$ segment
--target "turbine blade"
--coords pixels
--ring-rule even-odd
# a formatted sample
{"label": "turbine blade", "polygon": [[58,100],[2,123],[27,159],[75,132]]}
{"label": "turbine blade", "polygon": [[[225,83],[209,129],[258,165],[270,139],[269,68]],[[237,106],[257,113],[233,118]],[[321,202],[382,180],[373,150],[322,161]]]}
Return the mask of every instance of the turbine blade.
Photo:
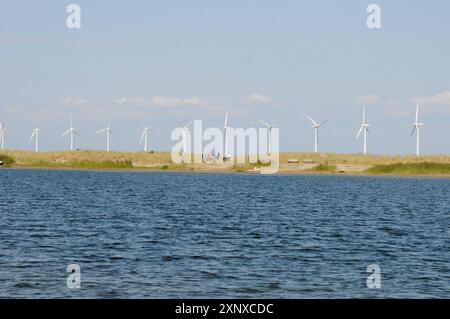
{"label": "turbine blade", "polygon": [[415,126],[414,124],[413,129],[410,136],[414,136],[413,135],[416,129],[416,124]]}
{"label": "turbine blade", "polygon": [[418,123],[419,108],[419,103],[417,103],[416,109],[416,113],[415,122]]}
{"label": "turbine blade", "polygon": [[228,116],[228,112],[226,112],[225,118],[224,127],[227,127]]}
{"label": "turbine blade", "polygon": [[185,129],[189,127],[193,122],[193,120],[191,121],[186,125],[184,127]]}
{"label": "turbine blade", "polygon": [[142,144],[144,138],[145,132],[146,131],[142,132],[141,138],[139,144]]}
{"label": "turbine blade", "polygon": [[94,133],[97,134],[107,131],[109,129],[104,129],[100,130]]}
{"label": "turbine blade", "polygon": [[257,120],[266,126],[269,127],[270,127],[270,124],[266,122],[259,119]]}
{"label": "turbine blade", "polygon": [[317,124],[310,116],[306,115],[305,116],[314,126],[318,126],[318,122]]}
{"label": "turbine blade", "polygon": [[282,119],[278,121],[271,125],[271,127],[274,127],[280,124],[283,120]]}
{"label": "turbine blade", "polygon": [[35,132],[34,130],[29,140],[29,142],[31,142],[36,133],[36,129]]}
{"label": "turbine blade", "polygon": [[363,124],[365,124],[365,119],[366,107],[367,106],[363,105]]}
{"label": "turbine blade", "polygon": [[68,130],[59,137],[62,138],[70,132],[71,132],[71,129]]}
{"label": "turbine blade", "polygon": [[361,126],[360,130],[359,130],[357,135],[356,138],[357,139],[358,139],[364,128],[364,126]]}
{"label": "turbine blade", "polygon": [[319,124],[319,126],[321,126],[329,121],[331,119],[328,119],[324,121]]}

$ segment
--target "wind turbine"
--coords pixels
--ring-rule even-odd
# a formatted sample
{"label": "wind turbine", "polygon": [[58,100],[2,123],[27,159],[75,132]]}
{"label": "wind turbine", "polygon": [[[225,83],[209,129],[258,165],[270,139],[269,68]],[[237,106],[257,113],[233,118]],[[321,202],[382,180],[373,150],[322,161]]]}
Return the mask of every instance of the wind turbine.
{"label": "wind turbine", "polygon": [[189,127],[193,122],[194,121],[190,121],[188,124],[183,127],[182,135],[183,141],[183,157],[186,153],[187,149],[187,136],[189,131]]}
{"label": "wind turbine", "polygon": [[35,139],[35,152],[38,152],[39,150],[39,134],[41,130],[42,129],[36,128],[35,128],[29,140],[29,144],[31,142],[34,137]]}
{"label": "wind turbine", "polygon": [[365,115],[366,107],[364,104],[363,109],[363,118],[362,122],[361,127],[356,137],[357,140],[363,131],[364,133],[364,149],[363,154],[366,155],[367,153],[367,132],[369,132],[369,128],[370,124],[367,124],[365,120]]}
{"label": "wind turbine", "polygon": [[228,120],[228,112],[226,112],[224,125],[223,128],[224,135],[225,139],[224,144],[225,147],[224,158],[227,158],[228,152],[228,141],[227,132],[228,128],[227,124]]}
{"label": "wind turbine", "polygon": [[74,147],[74,135],[78,135],[79,136],[78,132],[73,128],[73,122],[72,117],[71,115],[70,122],[70,127],[65,133],[60,136],[60,138],[62,138],[68,134],[70,134],[70,150],[73,151]]}
{"label": "wind turbine", "polygon": [[306,115],[305,115],[308,120],[313,124],[313,128],[315,129],[315,145],[314,152],[317,153],[318,151],[319,133],[319,128],[327,122],[330,120],[328,119],[320,123],[315,122],[310,116]]}
{"label": "wind turbine", "polygon": [[1,146],[1,150],[4,150],[4,139],[5,133],[7,130],[4,123],[1,123],[0,126],[0,136]]}
{"label": "wind turbine", "polygon": [[266,122],[259,119],[257,120],[267,127],[268,131],[268,154],[271,154],[272,136],[272,128],[273,128],[278,125],[281,121],[281,120],[272,124],[270,124]]}
{"label": "wind turbine", "polygon": [[110,122],[108,122],[107,127],[104,129],[97,131],[96,134],[97,134],[101,133],[106,132],[106,151],[109,152],[110,150],[110,136],[114,136],[113,135],[112,131],[110,127]]}
{"label": "wind turbine", "polygon": [[417,103],[416,110],[415,122],[413,124],[413,129],[411,135],[412,137],[416,130],[416,139],[417,137],[416,144],[416,155],[419,156],[420,154],[420,131],[421,127],[425,124],[419,122],[419,118],[418,120],[419,114],[419,103]]}
{"label": "wind turbine", "polygon": [[144,140],[144,152],[147,152],[148,150],[148,134],[151,127],[146,127],[145,125],[141,125],[143,126],[143,130],[140,141],[140,143],[141,145]]}

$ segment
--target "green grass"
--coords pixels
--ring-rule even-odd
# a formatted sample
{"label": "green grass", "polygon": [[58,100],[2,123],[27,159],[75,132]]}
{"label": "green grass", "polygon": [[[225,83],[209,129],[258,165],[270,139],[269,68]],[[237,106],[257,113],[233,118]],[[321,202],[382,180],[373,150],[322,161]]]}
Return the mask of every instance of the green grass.
{"label": "green grass", "polygon": [[[224,168],[221,163],[216,165],[198,164],[176,164],[171,161],[171,152],[155,152],[151,154],[144,152],[110,152],[91,150],[42,152],[36,153],[31,151],[10,150],[0,153],[0,160],[7,166],[28,167],[106,169],[136,169],[185,171],[190,170],[206,170],[219,171],[226,170],[238,172],[245,172],[254,168],[268,167],[271,163],[263,163],[259,161],[253,164],[247,163],[235,163]],[[280,153],[280,165],[287,165],[288,159],[297,159],[300,164],[312,162],[318,165],[308,170],[301,170],[302,172],[325,173],[338,173],[337,167],[342,164],[359,165],[365,166],[359,171],[368,174],[415,175],[450,175],[450,155],[414,156],[363,155],[355,154],[339,154],[329,153],[325,154],[307,153],[291,153]],[[372,167],[365,171],[361,171],[370,166]]]}
{"label": "green grass", "polygon": [[405,164],[397,163],[399,164],[381,165],[376,165],[366,171],[367,173],[376,174],[389,174],[396,175],[394,174],[403,175],[450,175],[450,164],[439,163],[435,163],[423,162],[424,163],[409,164]]}
{"label": "green grass", "polygon": [[69,162],[65,163],[58,163],[50,162],[43,160],[37,160],[39,161],[34,161],[27,164],[26,166],[35,167],[45,167],[68,168],[85,168],[90,169],[88,168],[95,169],[128,169],[133,168],[131,161],[115,161],[117,162],[109,161],[101,161],[97,162],[89,161]]}
{"label": "green grass", "polygon": [[440,155],[418,156],[407,155],[403,156],[397,155],[369,155],[353,154],[331,153],[317,153],[295,152],[285,152],[280,154],[280,163],[286,163],[290,159],[297,159],[301,163],[306,160],[310,160],[316,163],[321,163],[327,165],[347,164],[358,165],[385,165],[402,163],[403,164],[415,164],[424,162],[433,163],[439,163],[450,164],[450,155]]}
{"label": "green grass", "polygon": [[268,162],[262,162],[259,160],[258,160],[256,165],[255,166],[259,168],[262,167],[270,167],[272,163],[270,161]]}
{"label": "green grass", "polygon": [[337,170],[336,166],[334,165],[329,165],[319,164],[319,165],[312,168],[308,171],[315,172],[336,172]]}
{"label": "green grass", "polygon": [[16,166],[32,166],[59,167],[112,168],[129,168],[127,167],[144,168],[151,167],[158,168],[163,165],[168,165],[172,163],[170,153],[168,152],[155,152],[152,154],[144,152],[117,152],[113,151],[109,152],[92,150],[70,151],[63,151],[41,152],[37,153],[29,151],[11,150],[7,153],[14,158]]}
{"label": "green grass", "polygon": [[11,165],[15,163],[15,162],[14,158],[8,155],[4,154],[0,154],[0,161],[3,162],[4,165]]}

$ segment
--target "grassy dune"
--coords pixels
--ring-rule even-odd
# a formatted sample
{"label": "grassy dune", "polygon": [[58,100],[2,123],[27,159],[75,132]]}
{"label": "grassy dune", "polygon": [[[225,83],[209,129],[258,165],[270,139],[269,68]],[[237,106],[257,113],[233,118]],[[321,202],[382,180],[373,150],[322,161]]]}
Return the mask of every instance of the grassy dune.
{"label": "grassy dune", "polygon": [[[31,151],[9,150],[0,153],[0,162],[18,167],[38,167],[110,169],[145,169],[162,170],[227,171],[244,172],[254,167],[268,166],[262,163],[250,164],[225,164],[221,163],[207,164],[172,164],[170,152],[156,152],[152,154],[143,152],[110,152],[90,150],[75,151],[45,152],[36,153]],[[304,172],[331,173],[358,173],[404,175],[450,175],[450,156],[440,155],[418,157],[414,156],[400,156],[343,154],[328,153],[324,155],[313,153],[291,153],[280,153],[280,172],[291,172],[295,173]],[[298,160],[298,164],[287,164],[292,159]]]}
{"label": "grassy dune", "polygon": [[298,159],[301,163],[305,160],[312,160],[317,163],[321,163],[327,165],[347,164],[358,165],[368,165],[372,166],[376,165],[405,164],[414,164],[426,162],[433,163],[444,163],[450,164],[450,156],[446,155],[418,156],[420,157],[410,155],[406,156],[394,155],[372,155],[348,154],[326,153],[326,156],[322,158],[320,153],[297,153],[288,152],[280,154],[280,163],[284,163],[291,159]]}
{"label": "grassy dune", "polygon": [[12,157],[15,161],[15,166],[44,167],[101,168],[141,168],[163,166],[171,163],[169,152],[156,152],[152,154],[143,152],[111,152],[88,150],[79,151],[43,152],[36,153],[29,151],[14,151],[7,151],[8,156]]}
{"label": "grassy dune", "polygon": [[14,158],[8,155],[4,154],[0,154],[0,162],[1,162],[5,165],[11,165],[15,163]]}
{"label": "grassy dune", "polygon": [[400,163],[396,164],[382,165],[378,165],[374,166],[367,170],[368,173],[377,174],[402,175],[450,175],[450,164],[439,163],[435,163],[423,162],[424,163],[412,164],[402,164]]}

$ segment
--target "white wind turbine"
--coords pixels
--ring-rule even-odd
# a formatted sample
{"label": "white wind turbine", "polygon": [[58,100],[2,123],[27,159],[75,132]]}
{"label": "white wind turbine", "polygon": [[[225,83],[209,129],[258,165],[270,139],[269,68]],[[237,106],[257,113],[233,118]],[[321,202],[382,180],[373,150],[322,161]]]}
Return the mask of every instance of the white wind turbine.
{"label": "white wind turbine", "polygon": [[35,141],[35,152],[38,152],[39,150],[39,136],[41,129],[37,128],[35,128],[29,140],[29,144],[31,142],[34,137]]}
{"label": "white wind turbine", "polygon": [[313,124],[313,127],[315,131],[315,145],[314,152],[317,153],[318,151],[319,133],[319,128],[327,122],[330,120],[328,119],[320,123],[315,122],[310,116],[306,115],[305,115],[308,120]]}
{"label": "white wind turbine", "polygon": [[267,127],[268,131],[268,154],[271,154],[272,138],[272,129],[276,126],[281,122],[281,120],[272,124],[270,124],[266,122],[259,119],[257,120]]}
{"label": "white wind turbine", "polygon": [[148,150],[148,139],[149,129],[150,131],[151,127],[146,127],[145,125],[141,125],[143,126],[143,130],[140,141],[140,143],[141,145],[143,141],[144,143],[144,152],[147,152]]}
{"label": "white wind turbine", "polygon": [[187,149],[187,139],[189,131],[189,126],[194,122],[192,121],[191,120],[188,124],[183,127],[182,135],[183,141],[183,157],[186,153]]}
{"label": "white wind turbine", "polygon": [[228,141],[227,132],[228,128],[227,124],[228,120],[228,112],[226,112],[224,125],[223,129],[224,135],[225,140],[224,141],[225,150],[224,154],[224,158],[227,158],[228,154]]}
{"label": "white wind turbine", "polygon": [[7,130],[4,123],[1,123],[0,126],[0,138],[1,146],[1,150],[4,150],[4,143],[5,133]]}
{"label": "white wind turbine", "polygon": [[70,134],[70,150],[73,151],[74,149],[74,135],[78,135],[79,136],[78,132],[73,128],[73,122],[72,117],[71,115],[70,122],[70,128],[64,133],[59,137],[62,138],[68,134]]}
{"label": "white wind turbine", "polygon": [[413,129],[411,135],[412,137],[416,130],[416,139],[417,137],[416,144],[416,155],[419,156],[420,154],[420,132],[421,128],[424,124],[419,122],[419,118],[418,120],[419,114],[419,103],[417,103],[416,110],[415,122],[413,124]]}
{"label": "white wind turbine", "polygon": [[106,151],[109,152],[110,150],[110,137],[113,136],[114,136],[110,127],[110,122],[108,122],[107,127],[104,129],[97,131],[96,134],[97,134],[101,133],[106,132]]}
{"label": "white wind turbine", "polygon": [[363,109],[363,118],[362,122],[361,127],[356,137],[357,140],[363,131],[364,133],[364,145],[363,154],[366,155],[367,153],[367,132],[369,132],[369,128],[370,124],[366,123],[365,115],[366,107],[364,104]]}

